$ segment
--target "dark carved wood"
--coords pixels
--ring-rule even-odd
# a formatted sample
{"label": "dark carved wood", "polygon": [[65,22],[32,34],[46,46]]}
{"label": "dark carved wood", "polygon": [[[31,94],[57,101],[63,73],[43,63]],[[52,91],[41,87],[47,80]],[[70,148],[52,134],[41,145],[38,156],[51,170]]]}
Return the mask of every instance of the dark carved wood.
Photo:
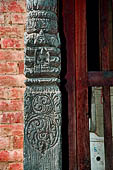
{"label": "dark carved wood", "polygon": [[62,162],[61,139],[61,93],[59,87],[60,80],[59,76],[61,68],[60,38],[59,37],[57,19],[57,0],[27,0],[27,16],[25,38],[25,70],[24,70],[26,78],[26,89],[24,99],[24,170],[62,170]]}

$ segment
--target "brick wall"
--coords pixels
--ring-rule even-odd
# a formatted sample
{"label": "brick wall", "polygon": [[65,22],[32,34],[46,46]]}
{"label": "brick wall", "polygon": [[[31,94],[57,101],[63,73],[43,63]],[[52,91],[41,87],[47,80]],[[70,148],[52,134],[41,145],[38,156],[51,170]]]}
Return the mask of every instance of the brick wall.
{"label": "brick wall", "polygon": [[0,170],[22,170],[23,168],[23,112],[23,96],[25,87],[24,82],[25,78],[23,74],[24,66],[23,59],[24,61],[24,37],[25,21],[26,13],[25,4],[25,0],[0,0]]}

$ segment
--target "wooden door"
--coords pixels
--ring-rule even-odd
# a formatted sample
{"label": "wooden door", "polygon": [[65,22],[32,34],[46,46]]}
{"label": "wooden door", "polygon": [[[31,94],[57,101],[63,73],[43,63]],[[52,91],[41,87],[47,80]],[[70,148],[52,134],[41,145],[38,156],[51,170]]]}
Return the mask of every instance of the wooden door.
{"label": "wooden door", "polygon": [[99,6],[99,20],[98,18],[99,24],[99,54],[98,58],[100,59],[100,66],[99,70],[88,70],[87,61],[87,17],[87,6],[88,0],[63,0],[62,9],[63,13],[62,24],[64,31],[65,43],[66,51],[65,55],[67,59],[67,69],[63,78],[67,79],[66,89],[68,94],[68,127],[69,161],[69,170],[91,170],[90,155],[90,151],[89,128],[89,115],[88,110],[89,106],[88,105],[90,98],[88,100],[88,88],[94,86],[102,86],[103,88],[104,108],[103,106],[104,112],[104,122],[105,156],[105,170],[113,170],[112,159],[112,152],[109,151],[112,146],[112,131],[111,118],[110,95],[110,86],[113,86],[113,72],[110,72],[113,70],[112,43],[112,0],[98,0]]}

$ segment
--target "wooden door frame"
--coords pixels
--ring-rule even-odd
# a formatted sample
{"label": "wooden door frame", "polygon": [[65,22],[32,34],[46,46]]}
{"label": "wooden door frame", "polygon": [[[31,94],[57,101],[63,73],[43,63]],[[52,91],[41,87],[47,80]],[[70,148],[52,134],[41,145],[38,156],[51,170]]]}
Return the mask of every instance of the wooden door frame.
{"label": "wooden door frame", "polygon": [[[66,40],[65,49],[66,47],[66,52],[65,54],[67,59],[66,64],[65,62],[67,68],[65,76],[65,78],[67,81],[66,86],[66,90],[68,94],[68,125],[67,123],[68,129],[68,138],[69,156],[69,167],[65,169],[73,170],[77,170],[77,166],[76,147],[76,103],[75,98],[76,98],[75,94],[76,88],[75,65],[75,12],[75,0],[69,0],[71,1],[65,0],[63,0],[62,3],[62,10],[63,22],[64,36]],[[62,56],[62,64],[64,61],[64,56]],[[61,45],[62,43],[62,36],[61,38]],[[61,49],[62,51],[62,48]],[[63,49],[64,51],[64,48]],[[63,71],[63,68],[62,69]],[[65,118],[65,115],[64,116]],[[64,120],[65,122],[65,119]]]}
{"label": "wooden door frame", "polygon": [[[67,83],[66,87],[68,94],[68,130],[69,152],[69,170],[83,170],[85,169],[90,170],[90,162],[89,133],[89,129],[88,125],[89,121],[88,116],[88,96],[87,75],[87,70],[86,49],[86,0],[83,1],[79,0],[75,0],[77,1],[71,0],[69,3],[68,0],[63,0],[63,18],[64,34],[66,38],[66,45],[67,69],[67,73],[65,78],[67,79]],[[83,72],[80,72],[82,68]]]}
{"label": "wooden door frame", "polygon": [[[87,67],[87,40],[86,9],[86,0],[70,0],[70,2],[67,0],[63,0],[63,20],[64,32],[66,39],[66,47],[67,55],[66,53],[67,61],[67,72],[66,76],[67,82],[67,86],[66,84],[68,95],[68,117],[69,121],[68,123],[69,157],[69,170],[91,170],[90,153],[90,149],[89,128],[88,104],[88,86],[101,86],[108,87],[104,89],[109,89],[110,86],[113,86],[113,72],[109,72],[111,68],[103,68],[104,73],[101,70],[97,72],[88,72]],[[104,114],[104,125],[105,147],[106,161],[105,159],[106,166],[106,170],[108,170],[112,163],[111,159],[112,154],[107,153],[112,140],[111,131],[112,127],[111,124],[110,99],[110,94],[108,94],[108,90],[104,90],[105,94],[107,94],[107,98],[104,94],[104,110],[105,108]],[[109,12],[110,7],[109,5],[104,14],[103,12],[105,9],[101,5],[103,16],[104,18],[107,12],[108,18],[104,23],[100,18],[100,26],[104,27],[104,31],[99,34],[112,38],[112,34],[111,27],[110,30],[111,32],[109,33],[109,22]],[[111,51],[109,55],[107,52],[107,59],[104,62],[104,58],[105,58],[104,50],[108,51],[111,45],[108,40],[104,40],[106,41],[106,47],[100,47],[100,52],[101,50],[102,56],[103,64],[107,64],[111,66],[113,65],[112,63],[106,63],[109,61],[113,61],[112,56],[109,60],[111,53]],[[106,5],[109,3],[107,0],[103,0]],[[109,132],[110,136],[110,140],[106,137]],[[101,42],[103,43],[104,39],[102,37]],[[107,110],[108,118],[105,114]],[[107,106],[110,109],[106,110],[106,109]],[[100,12],[100,17],[102,17],[101,14]],[[112,43],[111,38],[110,43]],[[109,122],[110,125],[108,126]],[[107,142],[105,142],[108,141],[108,145]],[[107,23],[107,28],[106,26]]]}

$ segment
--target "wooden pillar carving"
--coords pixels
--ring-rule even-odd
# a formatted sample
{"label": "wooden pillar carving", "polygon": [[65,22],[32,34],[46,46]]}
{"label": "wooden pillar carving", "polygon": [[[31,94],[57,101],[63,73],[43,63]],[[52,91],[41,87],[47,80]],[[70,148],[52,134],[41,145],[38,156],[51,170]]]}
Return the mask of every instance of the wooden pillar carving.
{"label": "wooden pillar carving", "polygon": [[24,99],[24,170],[61,170],[62,168],[61,138],[61,93],[59,87],[60,80],[59,76],[61,68],[61,63],[60,42],[58,30],[57,19],[57,0],[26,0],[27,10],[27,16],[25,38],[25,67],[26,85],[26,89]]}

